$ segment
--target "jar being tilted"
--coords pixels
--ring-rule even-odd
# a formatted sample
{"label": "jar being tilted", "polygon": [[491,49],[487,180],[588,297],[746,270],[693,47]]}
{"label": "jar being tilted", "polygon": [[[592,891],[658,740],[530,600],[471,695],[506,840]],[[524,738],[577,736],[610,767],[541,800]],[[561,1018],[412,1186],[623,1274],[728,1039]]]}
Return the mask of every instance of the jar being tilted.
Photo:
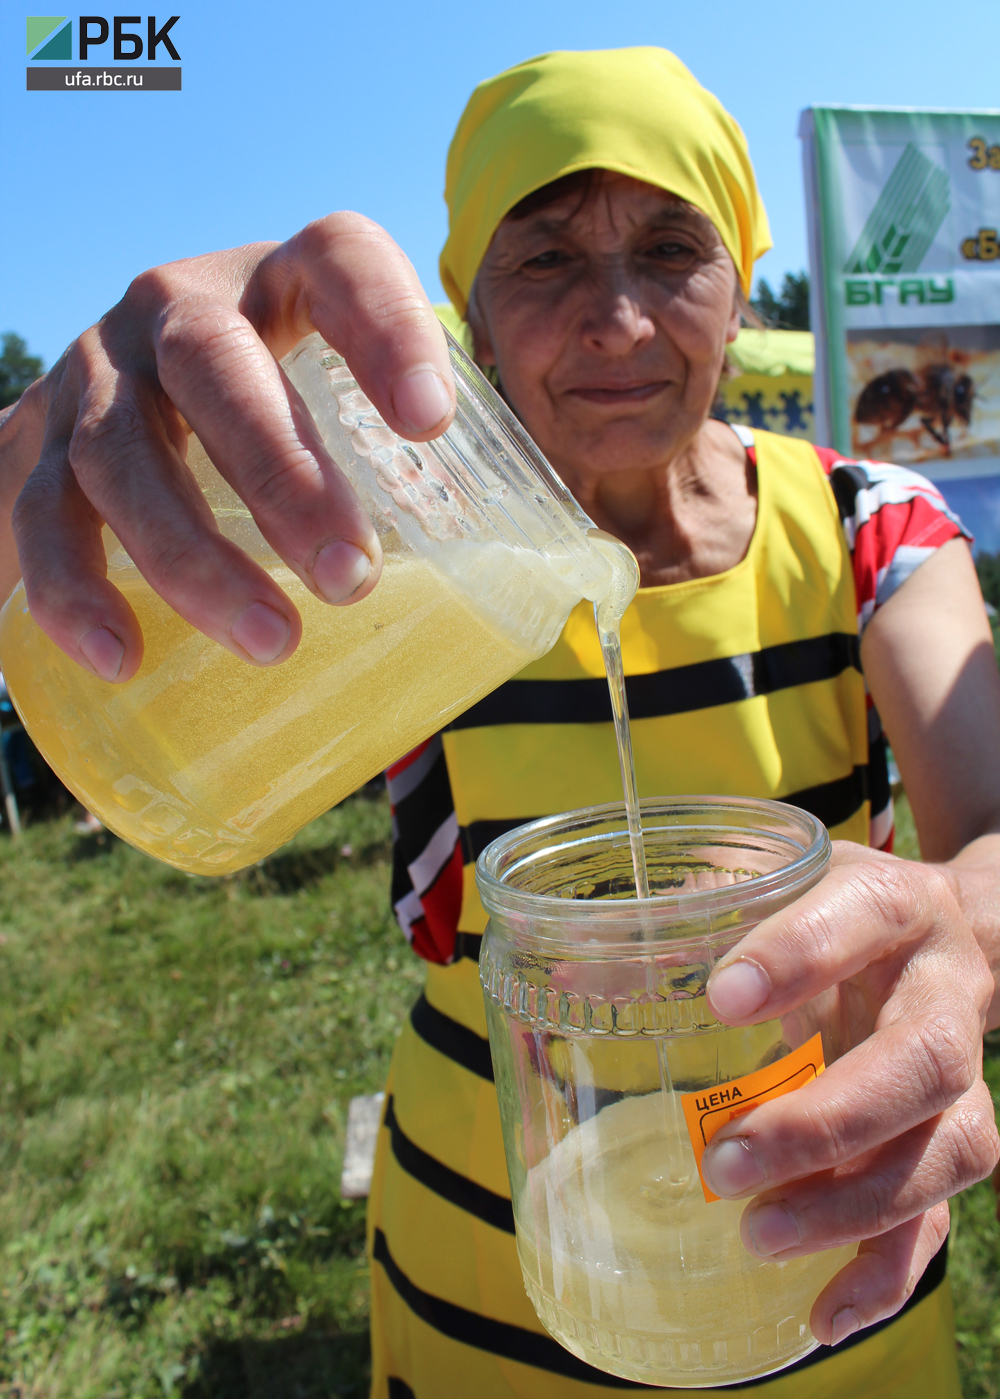
{"label": "jar being tilted", "polygon": [[302,613],[303,636],[295,655],[277,668],[252,668],[191,627],[154,593],[115,538],[105,531],[110,579],[128,599],[143,629],[146,653],[136,677],[121,685],[108,684],[70,661],[33,622],[20,584],[0,616],[0,660],[12,699],[41,753],[66,786],[113,831],[148,853],[189,872],[223,874],[258,860],[553,645],[575,603],[604,594],[611,577],[608,561],[587,539],[591,524],[502,401],[455,343],[450,344],[459,408],[447,434],[431,443],[410,444],[388,429],[341,359],[315,334],[284,360],[284,369],[311,411],[328,449],[374,519],[384,554],[383,576],[369,597],[348,607],[331,607],[316,599],[266,544],[244,504],[218,474],[195,438],[189,442],[188,462],[223,531],[273,576]]}

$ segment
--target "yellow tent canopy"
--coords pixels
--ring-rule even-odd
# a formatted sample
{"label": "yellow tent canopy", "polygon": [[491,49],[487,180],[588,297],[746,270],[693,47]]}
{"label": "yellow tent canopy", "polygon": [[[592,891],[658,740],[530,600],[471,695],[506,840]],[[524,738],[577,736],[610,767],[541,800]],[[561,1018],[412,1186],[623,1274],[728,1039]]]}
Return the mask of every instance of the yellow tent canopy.
{"label": "yellow tent canopy", "polygon": [[788,375],[813,377],[815,359],[813,334],[809,331],[791,331],[744,329],[739,332],[735,343],[730,348],[729,357],[741,373],[781,377]]}

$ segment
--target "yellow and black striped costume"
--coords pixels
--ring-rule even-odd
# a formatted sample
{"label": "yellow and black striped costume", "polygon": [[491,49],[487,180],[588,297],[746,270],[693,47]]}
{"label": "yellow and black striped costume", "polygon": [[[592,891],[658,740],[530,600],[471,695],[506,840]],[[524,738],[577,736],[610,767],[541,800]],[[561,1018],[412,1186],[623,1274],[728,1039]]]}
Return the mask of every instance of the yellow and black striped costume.
{"label": "yellow and black striped costume", "polygon": [[[620,798],[621,788],[603,668],[590,606],[578,607],[552,652],[464,715],[388,774],[398,831],[394,901],[415,946],[431,959],[426,985],[394,1052],[369,1208],[372,1279],[373,1399],[543,1399],[592,1399],[640,1386],[604,1375],[573,1357],[545,1333],[523,1291],[476,959],[485,918],[473,881],[474,858],[495,835],[531,818]],[[859,662],[858,607],[851,550],[821,458],[809,444],[759,433],[754,436],[759,487],[757,524],[746,558],[723,575],[641,591],[626,617],[622,637],[640,795],[711,793],[787,798],[816,812],[836,836],[868,842],[871,810],[887,807],[883,745],[870,720]],[[822,1349],[777,1377],[695,1394],[711,1396],[749,1388],[774,1399],[959,1399],[943,1250],[900,1316],[829,1353]]]}

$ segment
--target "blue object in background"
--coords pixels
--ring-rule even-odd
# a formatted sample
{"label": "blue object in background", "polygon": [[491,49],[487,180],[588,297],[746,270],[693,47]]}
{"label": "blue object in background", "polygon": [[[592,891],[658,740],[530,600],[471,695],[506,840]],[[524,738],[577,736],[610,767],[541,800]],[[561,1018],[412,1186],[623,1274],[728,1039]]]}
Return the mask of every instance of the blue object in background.
{"label": "blue object in background", "polygon": [[944,497],[950,508],[958,514],[966,528],[974,535],[973,552],[1000,553],[1000,475],[959,479],[935,480],[934,484]]}
{"label": "blue object in background", "polygon": [[31,748],[30,741],[22,728],[16,727],[2,733],[3,756],[6,761],[12,782],[17,793],[21,794],[35,786],[37,780],[31,759]]}

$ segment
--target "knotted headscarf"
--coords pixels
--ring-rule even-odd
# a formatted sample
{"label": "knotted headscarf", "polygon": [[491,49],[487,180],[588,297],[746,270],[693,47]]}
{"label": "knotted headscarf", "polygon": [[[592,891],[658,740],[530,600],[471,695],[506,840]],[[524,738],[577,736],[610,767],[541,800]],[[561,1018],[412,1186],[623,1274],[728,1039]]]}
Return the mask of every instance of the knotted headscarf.
{"label": "knotted headscarf", "polygon": [[477,86],[461,118],[448,154],[445,196],[450,216],[450,232],[439,262],[442,282],[459,315],[465,317],[472,283],[500,220],[526,195],[569,173],[600,167],[658,186],[689,202],[712,220],[734,262],[742,287],[749,294],[754,261],[771,246],[769,228],[742,130],[711,93],[701,86],[676,56],[658,47],[641,47],[610,50],[550,53],[527,61]]}

